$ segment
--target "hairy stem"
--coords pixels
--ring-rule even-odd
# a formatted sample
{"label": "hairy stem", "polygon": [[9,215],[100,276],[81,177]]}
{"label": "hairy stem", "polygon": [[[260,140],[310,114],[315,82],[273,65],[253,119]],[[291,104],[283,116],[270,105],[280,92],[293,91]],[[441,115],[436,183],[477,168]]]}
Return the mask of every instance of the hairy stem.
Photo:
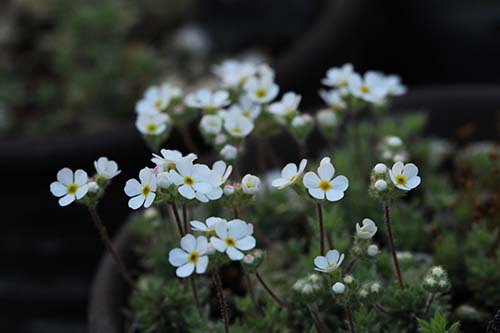
{"label": "hairy stem", "polygon": [[175,202],[171,202],[170,205],[170,207],[173,213],[177,226],[179,233],[181,237],[184,236],[185,232],[183,229],[181,219],[178,211]]}
{"label": "hairy stem", "polygon": [[188,209],[186,204],[184,203],[182,206],[183,219],[184,225],[184,232],[187,233],[188,233],[189,228],[188,217]]}
{"label": "hairy stem", "polygon": [[259,308],[255,295],[250,277],[248,273],[245,273],[244,276],[247,287],[248,293],[249,293],[252,304],[255,310],[258,311],[259,309]]}
{"label": "hairy stem", "polygon": [[316,205],[319,224],[319,228],[320,236],[319,234],[320,240],[320,254],[323,256],[325,252],[324,246],[325,247],[324,227],[323,214],[322,207],[320,203],[317,203]]}
{"label": "hairy stem", "polygon": [[392,230],[390,219],[390,211],[389,204],[388,202],[384,202],[385,219],[388,235],[389,243],[393,261],[394,266],[398,281],[401,288],[404,288],[403,278],[400,269],[399,264],[396,253]]}
{"label": "hairy stem", "polygon": [[435,298],[436,294],[433,292],[430,297],[428,301],[425,309],[424,316],[427,317],[427,315],[428,315],[432,304]]}
{"label": "hairy stem", "polygon": [[116,251],[109,237],[107,230],[102,221],[97,211],[96,207],[93,206],[89,207],[89,212],[94,223],[94,224],[98,231],[101,239],[104,243],[112,257],[115,263],[118,270],[122,276],[129,285],[130,287],[134,287],[134,282],[120,257]]}
{"label": "hairy stem", "polygon": [[275,302],[279,305],[284,308],[288,308],[288,304],[281,299],[265,282],[262,277],[259,273],[260,272],[256,271],[255,274],[259,282],[264,288]]}
{"label": "hairy stem", "polygon": [[229,333],[229,320],[228,309],[223,290],[222,285],[219,274],[217,270],[214,270],[212,274],[212,278],[216,289],[221,315],[223,319],[224,325],[224,329],[225,333]]}

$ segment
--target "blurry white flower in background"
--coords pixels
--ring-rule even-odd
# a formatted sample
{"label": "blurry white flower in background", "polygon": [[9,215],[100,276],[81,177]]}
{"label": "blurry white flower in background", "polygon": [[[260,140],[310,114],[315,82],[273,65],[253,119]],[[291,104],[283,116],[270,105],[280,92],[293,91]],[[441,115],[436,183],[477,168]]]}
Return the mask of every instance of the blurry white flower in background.
{"label": "blurry white flower in background", "polygon": [[273,114],[281,117],[285,117],[292,114],[296,113],[301,100],[301,96],[293,92],[287,92],[282,97],[281,101],[273,103],[269,107],[269,111]]}
{"label": "blurry white flower in background", "polygon": [[158,135],[162,133],[167,129],[167,125],[170,120],[170,118],[166,113],[140,113],[137,118],[136,123],[136,127],[142,134],[149,135]]}

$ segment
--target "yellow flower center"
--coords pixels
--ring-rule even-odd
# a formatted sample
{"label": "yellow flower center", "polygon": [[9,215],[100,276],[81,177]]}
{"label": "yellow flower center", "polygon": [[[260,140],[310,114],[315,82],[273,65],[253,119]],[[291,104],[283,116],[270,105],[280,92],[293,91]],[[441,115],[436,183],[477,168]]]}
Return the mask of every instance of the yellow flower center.
{"label": "yellow flower center", "polygon": [[188,176],[184,177],[184,184],[189,185],[187,186],[192,186],[194,183],[194,179],[192,178],[193,177]]}
{"label": "yellow flower center", "polygon": [[190,253],[188,258],[188,262],[194,264],[196,264],[200,257],[199,253],[196,251],[194,251]]}
{"label": "yellow flower center", "polygon": [[263,98],[266,97],[267,93],[265,89],[261,88],[260,88],[255,91],[255,95],[259,98]]}
{"label": "yellow flower center", "polygon": [[242,132],[241,128],[237,127],[236,127],[232,129],[232,132],[236,134],[238,134],[242,133]]}
{"label": "yellow flower center", "polygon": [[176,168],[176,163],[172,162],[171,162],[169,163],[168,163],[166,167],[167,167],[168,170],[171,170]]}
{"label": "yellow flower center", "polygon": [[331,189],[331,184],[330,182],[326,180],[322,180],[319,185],[319,187],[322,191],[326,192]]}
{"label": "yellow flower center", "polygon": [[77,194],[76,193],[78,190],[78,185],[74,183],[72,183],[67,186],[67,193],[71,195]]}
{"label": "yellow flower center", "polygon": [[154,105],[156,109],[160,109],[162,105],[162,101],[160,100],[156,100],[154,104]]}
{"label": "yellow flower center", "polygon": [[407,177],[401,174],[395,176],[396,183],[399,185],[405,186],[407,183]]}
{"label": "yellow flower center", "polygon": [[251,183],[247,182],[246,185],[247,188],[250,189],[254,187],[255,186]]}
{"label": "yellow flower center", "polygon": [[370,93],[370,88],[367,86],[366,85],[362,85],[360,88],[361,93],[366,94]]}
{"label": "yellow flower center", "polygon": [[216,234],[215,230],[208,230],[204,232],[205,236],[208,238],[213,237],[211,236],[216,236]]}
{"label": "yellow flower center", "polygon": [[151,123],[146,126],[146,130],[148,133],[152,133],[157,132],[155,131],[159,128],[158,127],[156,124],[152,123]]}
{"label": "yellow flower center", "polygon": [[348,86],[348,82],[345,80],[344,80],[340,82],[338,86],[340,88],[346,88]]}
{"label": "yellow flower center", "polygon": [[233,237],[228,237],[224,239],[225,244],[229,247],[234,247],[236,246],[236,242]]}
{"label": "yellow flower center", "polygon": [[145,197],[146,196],[151,192],[151,188],[150,185],[145,185],[142,189],[142,193]]}
{"label": "yellow flower center", "polygon": [[249,118],[251,115],[250,111],[243,111],[242,113],[244,117]]}

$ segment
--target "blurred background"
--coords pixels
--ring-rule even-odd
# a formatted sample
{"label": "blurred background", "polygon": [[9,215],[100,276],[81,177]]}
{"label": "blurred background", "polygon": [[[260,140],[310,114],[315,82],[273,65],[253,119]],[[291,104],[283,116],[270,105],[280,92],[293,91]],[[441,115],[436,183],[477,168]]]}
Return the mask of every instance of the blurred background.
{"label": "blurred background", "polygon": [[[428,133],[461,143],[471,140],[498,139],[500,125],[500,2],[493,0],[422,0],[377,2],[368,0],[143,0],[2,0],[0,4],[0,166],[6,183],[1,195],[2,208],[0,245],[3,261],[0,267],[0,332],[85,332],[89,288],[103,249],[85,209],[75,205],[61,209],[48,189],[60,167],[81,168],[91,172],[93,160],[105,155],[117,161],[123,172],[110,188],[99,210],[113,235],[129,214],[122,184],[148,162],[150,154],[134,127],[134,104],[149,85],[168,80],[197,86],[210,79],[211,65],[228,57],[255,57],[271,62],[282,91],[292,90],[303,95],[302,110],[313,112],[320,101],[317,95],[321,79],[328,68],[350,62],[360,71],[375,69],[400,75],[411,91],[393,104],[394,112],[425,110],[429,112]],[[185,150],[179,134],[174,132],[167,143],[170,148]],[[193,139],[203,147],[200,137],[192,130]]]}

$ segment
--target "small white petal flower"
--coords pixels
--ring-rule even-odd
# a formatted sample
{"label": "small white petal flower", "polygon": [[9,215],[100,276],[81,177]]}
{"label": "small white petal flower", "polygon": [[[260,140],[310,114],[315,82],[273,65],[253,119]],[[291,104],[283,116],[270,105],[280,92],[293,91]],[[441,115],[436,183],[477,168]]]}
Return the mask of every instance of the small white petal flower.
{"label": "small white petal flower", "polygon": [[247,251],[253,249],[257,242],[250,232],[254,230],[245,222],[237,218],[226,223],[219,223],[215,225],[216,236],[211,237],[210,241],[219,252],[227,254],[231,260],[236,261],[242,260],[244,256],[243,251]]}
{"label": "small white petal flower", "polygon": [[375,182],[374,186],[377,191],[383,191],[387,189],[387,182],[385,180],[381,179],[380,179]]}
{"label": "small white petal flower", "polygon": [[91,193],[95,193],[99,190],[99,186],[95,181],[91,181],[87,183],[88,187],[88,192]]}
{"label": "small white petal flower", "polygon": [[337,250],[331,250],[326,253],[326,256],[318,256],[314,259],[315,269],[316,270],[321,272],[328,273],[332,272],[339,268],[342,263],[344,259],[344,254],[340,254]]}
{"label": "small white petal flower", "polygon": [[416,165],[412,163],[406,164],[406,165],[401,162],[396,162],[393,166],[391,170],[389,170],[389,175],[391,180],[396,187],[401,190],[408,191],[415,188],[420,184],[421,180],[418,175],[418,169]]}
{"label": "small white petal flower", "polygon": [[172,266],[177,267],[176,275],[181,278],[185,278],[191,275],[195,270],[197,274],[201,274],[205,273],[208,265],[208,259],[207,252],[208,242],[206,237],[200,236],[196,238],[192,234],[188,234],[181,238],[181,248],[175,248],[169,252],[169,261]]}
{"label": "small white petal flower", "polygon": [[248,254],[244,256],[243,261],[246,264],[253,264],[255,260],[255,257],[253,256],[254,255]]}
{"label": "small white petal flower", "polygon": [[215,65],[213,69],[214,74],[220,78],[224,87],[236,87],[243,84],[247,79],[255,74],[257,70],[257,66],[253,63],[249,62],[242,62],[235,60],[225,60],[219,65]]}
{"label": "small white petal flower", "polygon": [[355,74],[352,64],[347,63],[340,67],[334,67],[329,69],[326,74],[326,78],[322,79],[322,83],[325,85],[341,89],[345,89],[348,85],[349,80],[352,75]]}
{"label": "small white petal flower", "polygon": [[193,199],[196,197],[199,201],[206,202],[208,201],[205,196],[201,196],[198,194],[206,194],[212,190],[212,186],[210,184],[210,170],[206,165],[198,164],[193,165],[192,161],[188,159],[183,159],[177,162],[176,170],[169,170],[171,182],[177,186],[178,186],[178,193],[188,199]]}
{"label": "small white petal flower", "polygon": [[232,185],[225,185],[223,190],[224,194],[224,195],[229,196],[233,194],[234,194],[235,189],[234,188]]}
{"label": "small white petal flower", "polygon": [[337,116],[335,112],[329,109],[325,109],[317,112],[316,117],[317,125],[323,128],[330,128],[335,126],[339,123],[338,122]]}
{"label": "small white petal flower", "polygon": [[340,91],[336,90],[330,90],[328,91],[324,90],[320,90],[319,94],[326,104],[331,110],[339,111],[344,109],[346,108],[346,104]]}
{"label": "small white petal flower", "polygon": [[243,191],[244,192],[248,194],[255,194],[259,191],[261,182],[260,178],[256,176],[249,174],[248,174],[243,177],[241,184]]}
{"label": "small white petal flower", "polygon": [[374,256],[378,255],[379,251],[379,249],[377,245],[373,244],[372,244],[368,247],[367,251],[368,255],[373,257]]}
{"label": "small white petal flower", "polygon": [[88,190],[88,176],[86,172],[80,169],[77,170],[73,173],[72,169],[66,168],[62,168],[57,174],[57,181],[51,183],[50,188],[51,193],[55,196],[60,198],[58,202],[60,206],[66,206],[77,200],[81,199],[87,194]]}
{"label": "small white petal flower", "polygon": [[168,171],[176,168],[179,161],[186,159],[192,162],[197,159],[197,155],[191,153],[185,156],[182,155],[182,153],[176,150],[172,150],[162,149],[160,152],[161,156],[153,153],[153,158],[150,160],[165,171]]}
{"label": "small white petal flower", "polygon": [[262,78],[250,77],[245,83],[244,87],[246,94],[253,102],[261,104],[267,103],[273,100],[277,96],[279,91],[279,87],[271,80],[266,78]]}
{"label": "small white petal flower", "polygon": [[200,196],[206,196],[206,200],[217,200],[221,198],[223,194],[221,187],[228,179],[232,171],[232,167],[230,164],[229,166],[223,161],[216,161],[213,165],[211,171],[210,170],[209,182],[212,187],[211,191],[205,194],[200,193]]}
{"label": "small white petal flower", "polygon": [[127,181],[124,190],[127,195],[132,198],[128,201],[128,206],[133,209],[137,209],[143,206],[146,208],[150,207],[154,200],[156,195],[155,193],[157,188],[156,177],[151,168],[143,168],[139,173],[139,178],[140,182],[135,179],[131,179]]}
{"label": "small white petal flower", "polygon": [[165,189],[170,187],[172,185],[172,181],[171,181],[169,172],[168,171],[164,171],[157,174],[157,183],[158,187]]}
{"label": "small white petal flower", "polygon": [[430,277],[426,277],[424,280],[424,284],[425,284],[430,287],[431,287],[435,286],[436,282],[436,280],[434,278]]}
{"label": "small white petal flower", "polygon": [[249,119],[253,121],[258,118],[261,112],[261,106],[255,103],[245,95],[240,98],[239,103],[230,107],[227,112],[227,115],[235,115],[242,116]]}
{"label": "small white petal flower", "polygon": [[291,123],[291,126],[295,128],[298,128],[306,126],[312,123],[313,122],[313,118],[308,114],[302,114],[294,117]]}
{"label": "small white petal flower", "polygon": [[362,78],[359,74],[355,74],[350,77],[349,82],[349,90],[351,94],[367,102],[377,104],[383,104],[388,93],[386,86],[382,83],[379,80],[369,73],[368,73]]}
{"label": "small white petal flower", "polygon": [[323,160],[317,170],[319,175],[317,175],[313,172],[307,172],[303,178],[303,185],[307,188],[310,195],[314,198],[322,200],[326,197],[327,200],[333,202],[342,199],[344,195],[344,191],[346,191],[349,185],[348,179],[344,176],[338,176],[334,178],[335,169],[329,160]]}
{"label": "small white petal flower", "polygon": [[373,237],[377,231],[378,229],[374,221],[368,218],[364,218],[362,222],[363,225],[361,227],[358,222],[356,225],[356,232],[358,237],[362,239],[368,239]]}
{"label": "small white petal flower", "polygon": [[340,282],[336,282],[332,287],[332,290],[334,293],[339,295],[344,293],[345,291],[345,286],[344,284]]}
{"label": "small white petal flower", "polygon": [[173,96],[174,98],[177,91],[168,84],[164,84],[160,86],[154,86],[147,89],[144,95],[143,99],[137,102],[136,107],[136,111],[138,114],[151,113],[156,113],[166,109],[170,103]]}
{"label": "small white petal flower", "polygon": [[344,283],[349,284],[351,284],[354,280],[353,276],[349,274],[346,274],[343,279]]}
{"label": "small white petal flower", "polygon": [[432,267],[431,272],[431,273],[434,277],[439,278],[443,276],[445,272],[444,269],[440,266],[439,266]]}
{"label": "small white petal flower", "polygon": [[277,188],[282,189],[295,183],[301,176],[305,169],[307,165],[307,159],[302,159],[298,168],[293,162],[288,164],[282,169],[280,178],[276,179],[272,182],[272,186]]}
{"label": "small white petal flower", "polygon": [[226,135],[222,133],[218,133],[215,137],[214,142],[217,146],[220,146],[226,143],[227,141],[227,135]]}
{"label": "small white petal flower", "polygon": [[386,165],[382,163],[377,163],[373,169],[373,171],[377,174],[382,174],[386,173],[387,169],[387,167]]}
{"label": "small white petal flower", "polygon": [[287,92],[282,97],[281,101],[273,103],[269,107],[269,112],[275,115],[280,117],[284,117],[288,116],[297,112],[301,100],[301,96],[293,92]]}
{"label": "small white petal flower", "polygon": [[192,93],[186,96],[185,103],[188,107],[203,109],[216,110],[221,108],[230,104],[229,95],[228,91],[221,90],[213,92],[206,89],[201,89],[194,93]]}
{"label": "small white petal flower", "polygon": [[136,122],[136,127],[142,134],[149,135],[158,135],[162,133],[166,130],[168,125],[170,121],[170,117],[164,113],[155,112],[151,113],[142,113],[138,115]]}
{"label": "small white petal flower", "polygon": [[228,222],[224,219],[217,217],[210,217],[206,219],[205,223],[204,223],[200,221],[194,220],[190,222],[191,228],[194,231],[203,232],[205,233],[207,237],[214,236],[215,234],[215,226],[219,223],[226,223]]}
{"label": "small white petal flower", "polygon": [[393,96],[399,96],[405,94],[407,90],[406,86],[401,83],[401,78],[396,75],[386,75],[383,73],[376,71],[367,71],[366,75],[371,77],[371,80],[375,81],[379,85],[383,87],[387,90],[387,94]]}
{"label": "small white petal flower", "polygon": [[96,161],[94,161],[94,165],[98,175],[107,179],[111,179],[121,173],[121,170],[118,170],[118,166],[116,162],[108,159],[107,157],[101,157]]}
{"label": "small white petal flower", "polygon": [[400,147],[403,143],[401,138],[396,136],[387,136],[389,137],[385,137],[384,140],[386,144],[392,147]]}
{"label": "small white petal flower", "polygon": [[370,287],[370,291],[373,293],[378,293],[380,291],[381,287],[381,286],[378,282],[374,282]]}
{"label": "small white petal flower", "polygon": [[221,157],[226,160],[233,160],[237,157],[238,153],[238,149],[235,147],[229,144],[227,144],[221,149],[220,153]]}
{"label": "small white petal flower", "polygon": [[227,114],[224,118],[224,128],[231,136],[239,138],[245,137],[251,133],[254,128],[254,124],[252,120],[240,114],[230,113],[232,114]]}
{"label": "small white petal flower", "polygon": [[200,123],[200,127],[203,132],[209,134],[219,134],[222,128],[222,118],[218,115],[204,115],[201,120]]}

